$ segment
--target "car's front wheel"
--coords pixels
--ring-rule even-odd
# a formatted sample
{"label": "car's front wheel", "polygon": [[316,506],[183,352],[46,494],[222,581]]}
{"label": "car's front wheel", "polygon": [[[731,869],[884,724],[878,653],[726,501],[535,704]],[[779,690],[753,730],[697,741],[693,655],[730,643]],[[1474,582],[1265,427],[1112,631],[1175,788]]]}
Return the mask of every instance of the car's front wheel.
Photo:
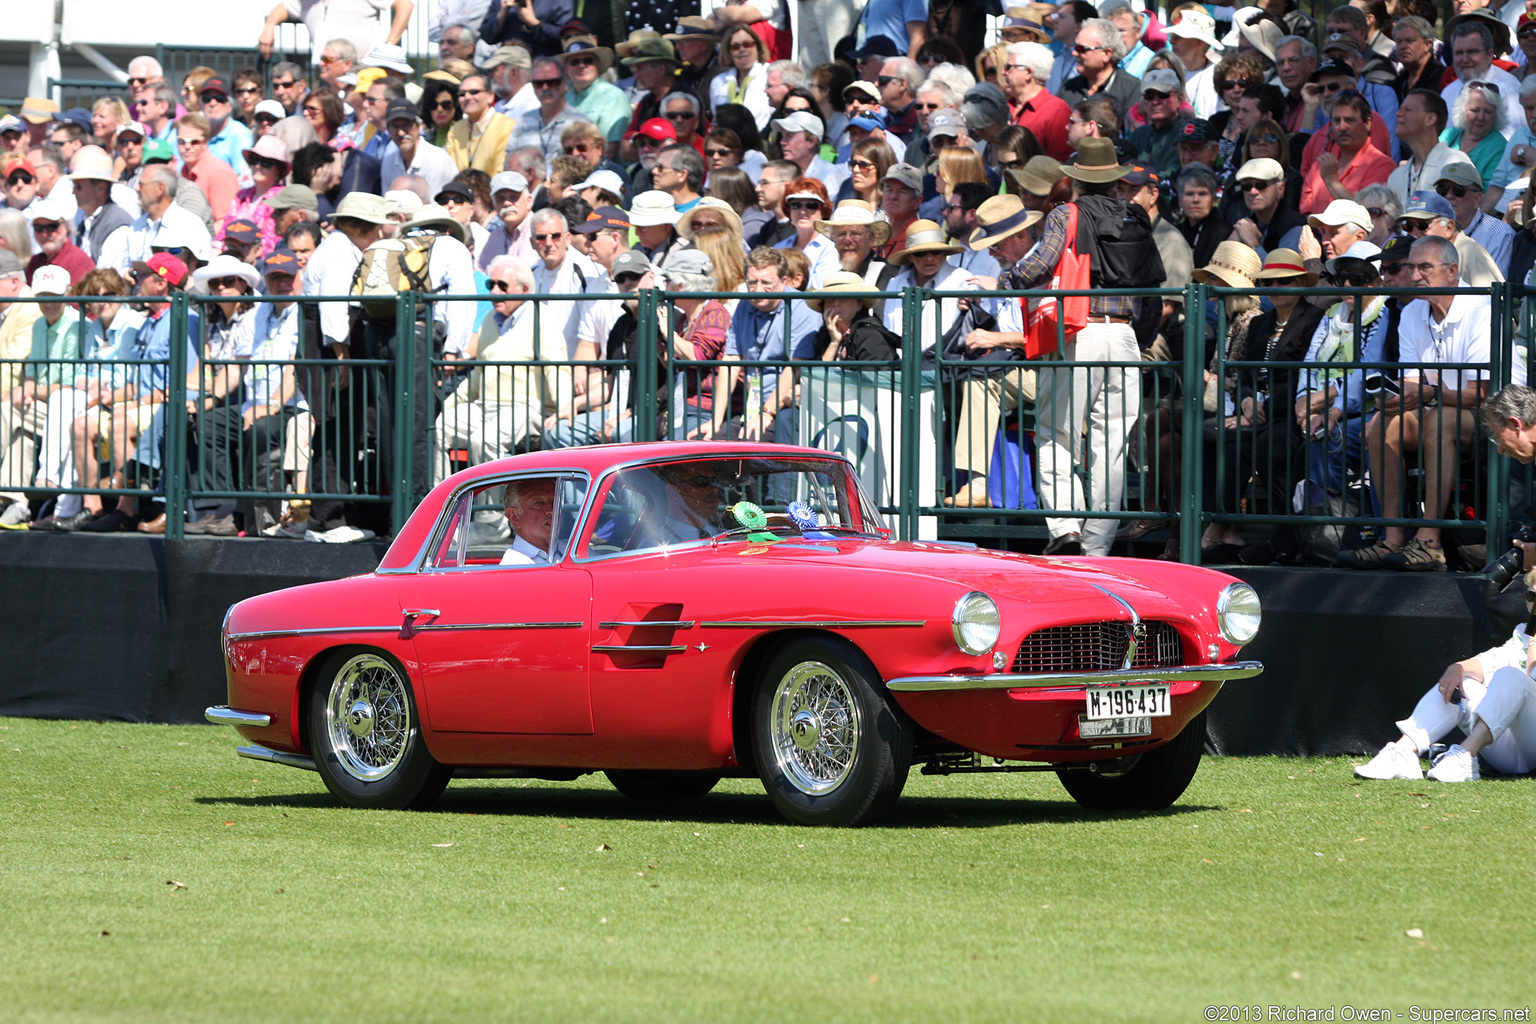
{"label": "car's front wheel", "polygon": [[451,769],[434,761],[422,738],[416,705],[404,669],[380,652],[354,649],[333,654],[322,668],[309,705],[311,741],[317,770],[333,796],[348,806],[379,809],[426,809],[442,792],[452,775]]}
{"label": "car's front wheel", "polygon": [[1081,770],[1059,770],[1058,775],[1064,788],[1083,807],[1098,810],[1156,810],[1168,807],[1184,793],[1198,768],[1206,734],[1206,713],[1202,712],[1188,723],[1178,736],[1158,749],[1141,755],[1120,770],[1100,773]]}
{"label": "car's front wheel", "polygon": [[869,822],[892,806],[904,787],[912,756],[913,732],[910,721],[888,696],[869,661],[852,645],[834,638],[814,637],[792,641],[777,652],[767,665],[755,697],[753,729],[759,774],[771,799],[785,817],[801,824],[851,826]]}

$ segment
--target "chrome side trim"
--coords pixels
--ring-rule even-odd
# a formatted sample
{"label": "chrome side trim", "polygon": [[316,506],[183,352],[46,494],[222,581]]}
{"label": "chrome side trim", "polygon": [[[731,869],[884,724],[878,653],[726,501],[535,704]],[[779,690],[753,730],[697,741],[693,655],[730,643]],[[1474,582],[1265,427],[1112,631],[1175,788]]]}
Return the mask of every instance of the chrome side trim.
{"label": "chrome side trim", "polygon": [[546,622],[471,623],[412,625],[410,630],[414,633],[422,633],[436,631],[493,630],[563,629],[575,629],[584,627],[584,623],[579,621],[550,621]]}
{"label": "chrome side trim", "polygon": [[1166,681],[1219,681],[1250,678],[1263,672],[1263,665],[1255,660],[1212,665],[1182,666],[1096,672],[929,676],[903,677],[886,681],[887,689],[893,692],[927,692],[997,690],[1058,687],[1081,687],[1092,684],[1129,684]]}
{"label": "chrome side trim", "polygon": [[801,627],[836,629],[869,628],[919,628],[927,625],[927,620],[730,620],[726,621],[704,621],[699,623],[700,628],[716,628],[739,629]]}
{"label": "chrome side trim", "polygon": [[659,626],[664,627],[671,627],[679,629],[692,629],[696,623],[692,620],[684,621],[632,621],[626,620],[624,621],[607,621],[598,623],[598,628],[606,630],[631,627]]}
{"label": "chrome side trim", "polygon": [[595,653],[681,653],[688,648],[684,645],[595,645],[590,649]]}
{"label": "chrome side trim", "polygon": [[254,745],[237,747],[236,752],[239,756],[302,769],[310,771],[317,771],[314,759],[310,756],[277,751]]}
{"label": "chrome side trim", "polygon": [[230,726],[248,726],[265,727],[271,725],[271,716],[263,713],[242,711],[225,706],[213,706],[205,709],[205,718],[210,724]]}
{"label": "chrome side trim", "polygon": [[373,634],[397,634],[401,632],[402,627],[398,625],[382,626],[322,627],[261,631],[245,633],[229,634],[226,640],[233,642],[255,639],[263,639],[292,636],[311,636],[337,634],[368,633]]}

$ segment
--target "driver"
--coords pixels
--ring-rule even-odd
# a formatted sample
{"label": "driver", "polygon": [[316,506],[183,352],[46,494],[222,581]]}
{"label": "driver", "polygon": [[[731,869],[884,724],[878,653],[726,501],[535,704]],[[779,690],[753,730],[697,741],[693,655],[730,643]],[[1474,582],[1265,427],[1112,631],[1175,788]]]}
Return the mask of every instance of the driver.
{"label": "driver", "polygon": [[668,509],[664,529],[664,542],[671,543],[712,538],[722,531],[717,522],[721,498],[718,480],[708,468],[700,465],[683,465],[665,470],[659,474],[667,484]]}
{"label": "driver", "polygon": [[503,565],[550,565],[551,561],[549,555],[555,508],[555,481],[551,478],[515,479],[506,485],[504,496],[505,515],[513,535],[512,542],[499,561]]}

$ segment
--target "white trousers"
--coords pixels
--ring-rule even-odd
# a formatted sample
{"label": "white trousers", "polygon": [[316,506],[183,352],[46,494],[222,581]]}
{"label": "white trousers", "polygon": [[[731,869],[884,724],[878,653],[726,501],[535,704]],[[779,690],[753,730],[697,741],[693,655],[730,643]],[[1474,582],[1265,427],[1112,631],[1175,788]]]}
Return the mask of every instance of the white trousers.
{"label": "white trousers", "polygon": [[536,440],[542,432],[544,413],[540,405],[516,402],[500,403],[477,400],[456,404],[446,409],[437,418],[436,430],[439,452],[435,462],[434,484],[449,475],[449,451],[462,446],[468,448],[470,465],[476,465],[511,454],[516,446],[530,436]]}
{"label": "white trousers", "polygon": [[[1050,360],[1037,365],[1037,447],[1041,501],[1047,509],[1113,511],[1121,507],[1125,481],[1127,439],[1141,412],[1140,366],[1052,368]],[[1140,363],[1141,355],[1130,325],[1091,323],[1078,332],[1076,339],[1065,346],[1066,361]],[[1108,555],[1119,525],[1115,519],[1047,518],[1051,538],[1078,531],[1084,555]],[[1084,495],[1079,465],[1087,470],[1088,494]]]}
{"label": "white trousers", "polygon": [[[73,448],[73,425],[75,420],[86,413],[88,400],[85,392],[74,388],[59,388],[46,399],[46,416],[39,455],[38,478],[59,487],[76,487],[81,486],[75,463]],[[77,514],[83,506],[82,496],[77,494],[60,495],[54,515],[61,518]]]}
{"label": "white trousers", "polygon": [[1480,750],[1480,756],[1493,768],[1505,774],[1525,774],[1536,768],[1536,681],[1519,668],[1505,667],[1496,670],[1485,684],[1469,680],[1463,683],[1463,701],[1456,705],[1445,705],[1437,687],[1432,687],[1420,700],[1409,718],[1397,723],[1403,734],[1416,743],[1421,755],[1434,743],[1459,726],[1465,732],[1470,731],[1476,719],[1481,719],[1491,732],[1494,741]]}

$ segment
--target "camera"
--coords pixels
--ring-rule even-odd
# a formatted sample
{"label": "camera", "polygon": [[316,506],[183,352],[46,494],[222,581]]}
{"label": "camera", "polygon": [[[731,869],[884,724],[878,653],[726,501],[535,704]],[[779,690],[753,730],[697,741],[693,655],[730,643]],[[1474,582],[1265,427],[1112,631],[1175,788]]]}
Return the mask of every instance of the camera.
{"label": "camera", "polygon": [[1363,390],[1368,395],[1379,395],[1383,393],[1392,394],[1401,394],[1401,384],[1394,378],[1378,373],[1368,373],[1363,380]]}
{"label": "camera", "polygon": [[1483,572],[1499,591],[1503,591],[1522,571],[1524,555],[1523,549],[1519,546],[1520,542],[1536,542],[1536,526],[1528,522],[1523,524],[1511,535],[1511,547],[1483,568]]}

